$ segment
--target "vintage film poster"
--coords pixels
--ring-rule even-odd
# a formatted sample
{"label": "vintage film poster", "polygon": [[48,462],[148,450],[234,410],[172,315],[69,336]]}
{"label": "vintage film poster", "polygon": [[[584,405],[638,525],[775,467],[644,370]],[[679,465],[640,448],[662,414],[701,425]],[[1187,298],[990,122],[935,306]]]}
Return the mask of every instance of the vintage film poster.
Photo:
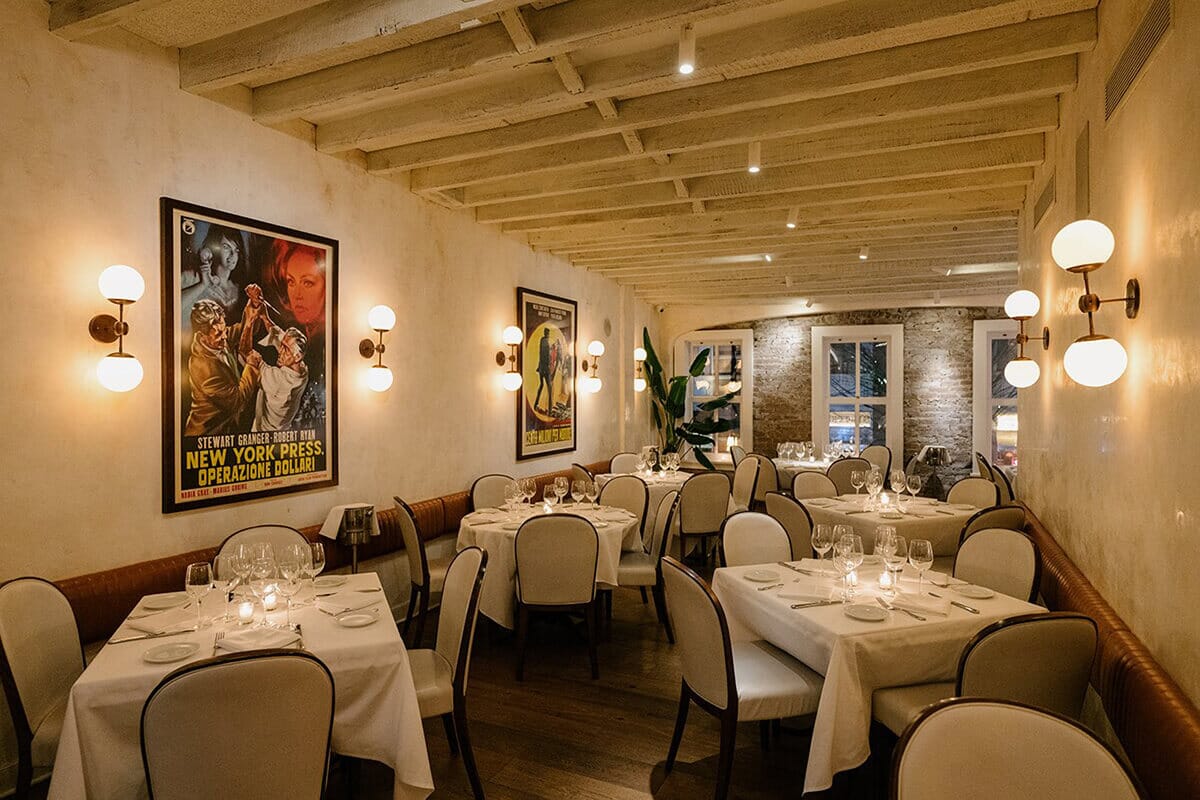
{"label": "vintage film poster", "polygon": [[576,425],[575,348],[577,328],[577,303],[571,300],[519,287],[517,291],[519,326],[525,338],[520,349],[523,384],[518,395],[517,460],[576,450]]}
{"label": "vintage film poster", "polygon": [[163,457],[163,512],[168,513],[336,485],[337,481],[336,313],[338,246],[337,241],[167,198],[160,199],[163,244]]}

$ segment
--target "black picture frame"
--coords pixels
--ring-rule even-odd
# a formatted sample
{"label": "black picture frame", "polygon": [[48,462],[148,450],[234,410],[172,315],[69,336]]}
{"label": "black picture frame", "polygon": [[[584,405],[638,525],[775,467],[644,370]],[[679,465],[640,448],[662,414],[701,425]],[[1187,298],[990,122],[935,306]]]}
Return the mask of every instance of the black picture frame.
{"label": "black picture frame", "polygon": [[[516,457],[518,461],[575,451],[577,444],[577,376],[578,304],[574,300],[524,287],[517,287],[517,323],[524,337],[518,351],[518,368],[523,377],[523,384],[517,395]],[[543,411],[543,389],[546,397]]]}

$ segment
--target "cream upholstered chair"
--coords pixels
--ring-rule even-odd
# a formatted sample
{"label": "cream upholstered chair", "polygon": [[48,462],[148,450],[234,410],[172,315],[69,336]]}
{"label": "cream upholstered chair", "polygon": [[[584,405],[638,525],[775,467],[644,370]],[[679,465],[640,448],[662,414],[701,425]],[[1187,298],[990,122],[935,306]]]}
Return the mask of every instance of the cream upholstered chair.
{"label": "cream upholstered chair", "polygon": [[594,474],[586,467],[577,463],[572,463],[570,471],[571,473],[570,478],[572,482],[579,480],[587,481],[589,482],[594,481]]}
{"label": "cream upholstered chair", "polygon": [[734,567],[756,564],[770,564],[791,559],[791,542],[785,529],[777,520],[766,514],[755,512],[739,512],[727,517],[722,526],[721,539],[722,559],[726,566]]}
{"label": "cream upholstered chair", "polygon": [[894,751],[890,795],[891,800],[926,800],[930,798],[970,798],[974,800],[1011,800],[1015,798],[1053,798],[1057,800],[1138,800],[1145,796],[1132,772],[1104,742],[1074,720],[1017,703],[979,698],[953,698],[926,709],[901,738]]}
{"label": "cream upholstered chair", "polygon": [[472,511],[487,508],[500,508],[505,503],[505,488],[515,480],[511,476],[504,474],[489,474],[478,477],[473,483],[470,490],[470,503]]}
{"label": "cream upholstered chair", "polygon": [[777,467],[771,458],[762,454],[752,453],[747,456],[759,462],[759,468],[752,505],[752,510],[761,510],[767,494],[779,490],[779,477]]}
{"label": "cream upholstered chair", "polygon": [[235,547],[244,544],[269,543],[276,554],[280,554],[286,546],[296,544],[307,546],[309,542],[300,531],[290,526],[277,524],[265,524],[244,528],[228,536],[222,543],[218,549],[218,555],[234,552]]}
{"label": "cream upholstered chair", "polygon": [[1059,612],[1021,615],[997,621],[980,630],[965,646],[959,661],[956,681],[887,688],[874,691],[873,717],[899,736],[926,706],[949,697],[984,697],[1024,703],[1078,719],[1081,714],[1097,646],[1097,625],[1091,618],[1077,613]]}
{"label": "cream upholstered chair", "polygon": [[760,470],[760,463],[755,459],[747,457],[739,463],[734,472],[731,495],[732,504],[731,511],[735,512],[749,510],[754,498]]}
{"label": "cream upholstered chair", "polygon": [[838,489],[830,478],[824,474],[813,472],[801,471],[794,476],[791,489],[793,497],[798,500],[827,497],[837,497]]}
{"label": "cream upholstered chair", "polygon": [[989,528],[976,531],[967,536],[960,546],[954,560],[953,577],[1032,603],[1036,597],[1040,582],[1041,565],[1040,552],[1035,542],[1023,532],[996,528]]}
{"label": "cream upholstered chair", "polygon": [[[334,707],[334,683],[330,671],[315,655],[299,649],[249,651],[193,662],[167,675],[148,696],[141,714],[141,749],[151,800],[192,800],[203,797],[249,800],[256,798],[321,799],[327,776]],[[269,725],[269,735],[264,735],[264,724]]]}
{"label": "cream upholstered chair", "polygon": [[767,495],[765,504],[768,514],[779,522],[786,532],[790,541],[791,551],[790,560],[798,560],[811,554],[811,538],[813,522],[808,510],[799,502],[793,498],[778,492],[772,492]]}
{"label": "cream upholstered chair", "polygon": [[[828,467],[826,474],[835,486],[838,494],[849,494],[855,492],[851,482],[851,472],[859,470],[868,471],[872,468],[872,463],[860,457],[839,458]],[[885,480],[888,475],[884,473]]]}
{"label": "cream upholstered chair", "polygon": [[612,474],[628,474],[636,472],[639,455],[634,453],[622,452],[613,456],[610,462],[609,472]]}
{"label": "cream upholstered chair", "polygon": [[746,458],[747,454],[744,448],[739,445],[733,445],[729,447],[729,451],[732,463],[735,468]]}
{"label": "cream upholstered chair", "polygon": [[465,694],[478,609],[478,597],[487,562],[487,553],[478,547],[468,547],[458,553],[448,566],[441,603],[435,649],[416,649],[408,651],[421,718],[441,717],[452,754],[461,754],[476,800],[483,800],[484,794],[470,742],[467,724]]}
{"label": "cream upholstered chair", "polygon": [[419,523],[411,507],[398,496],[394,496],[402,535],[408,560],[410,581],[412,586],[406,615],[401,633],[406,640],[412,620],[419,615],[415,638],[410,644],[415,647],[422,643],[426,617],[432,594],[441,592],[449,560],[430,561],[427,557]]}
{"label": "cream upholstered chair", "polygon": [[979,476],[989,480],[993,480],[993,468],[987,458],[981,453],[977,451],[975,455],[976,464]]}
{"label": "cream upholstered chair", "polygon": [[556,513],[527,519],[516,533],[515,543],[518,657],[516,671],[517,681],[523,681],[530,612],[583,612],[586,619],[592,679],[598,679],[599,675],[595,633],[597,610],[595,585],[598,554],[598,536],[591,522],[577,515]]}
{"label": "cream upholstered chair", "polygon": [[1026,509],[1022,506],[1016,505],[1003,505],[980,510],[969,518],[960,532],[959,541],[960,545],[972,532],[988,528],[1001,528],[1019,531],[1024,531],[1027,517]]}
{"label": "cream upholstered chair", "polygon": [[890,475],[892,460],[892,454],[890,448],[885,445],[872,444],[862,450],[861,457],[867,461],[873,466],[878,468],[881,473],[885,476]]}
{"label": "cream upholstered chair", "polygon": [[977,477],[967,477],[956,482],[949,491],[947,497],[947,503],[964,504],[972,505],[978,508],[989,508],[999,505],[1000,501],[999,489],[990,479]]}
{"label": "cream upholstered chair", "polygon": [[663,574],[668,609],[681,651],[682,681],[678,715],[665,766],[668,773],[673,769],[691,702],[718,718],[721,724],[720,747],[715,798],[722,800],[728,796],[738,722],[774,720],[811,714],[816,711],[823,684],[821,676],[787,654],[763,641],[732,642],[724,612],[717,598],[699,575],[671,557],[664,557]]}
{"label": "cream upholstered chair", "polygon": [[702,557],[706,564],[709,550],[708,539],[719,536],[721,526],[727,514],[730,501],[730,479],[725,473],[711,471],[694,475],[686,480],[680,490],[679,522],[680,553],[686,556],[689,539],[700,539]]}
{"label": "cream upholstered chair", "polygon": [[1003,504],[1013,504],[1015,501],[1015,494],[1012,485],[1006,472],[1002,469],[998,467],[993,467],[993,480],[997,485],[1000,495],[1000,502]]}
{"label": "cream upholstered chair", "polygon": [[646,587],[652,587],[657,617],[666,630],[668,641],[674,644],[674,638],[666,612],[665,600],[662,592],[661,559],[670,547],[679,523],[677,511],[679,492],[670,490],[660,501],[645,552],[622,552],[618,566],[618,585],[623,586],[640,587],[644,603],[646,599]]}
{"label": "cream upholstered chair", "polygon": [[15,791],[17,800],[29,798],[32,783],[47,776],[54,763],[70,690],[85,666],[76,619],[68,600],[54,584],[36,577],[21,577],[0,584],[0,678],[16,738],[18,758]]}
{"label": "cream upholstered chair", "polygon": [[610,479],[603,487],[598,497],[598,502],[602,505],[610,506],[624,509],[637,517],[639,535],[644,534],[644,528],[648,505],[649,494],[645,481],[635,475],[620,475]]}

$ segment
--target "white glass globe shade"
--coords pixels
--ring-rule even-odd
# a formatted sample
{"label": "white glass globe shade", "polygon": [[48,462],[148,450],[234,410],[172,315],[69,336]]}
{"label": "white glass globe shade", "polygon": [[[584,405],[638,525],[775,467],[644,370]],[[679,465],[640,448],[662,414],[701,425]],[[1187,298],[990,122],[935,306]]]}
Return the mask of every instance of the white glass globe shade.
{"label": "white glass globe shade", "polygon": [[511,392],[517,391],[523,384],[523,379],[521,373],[517,372],[505,372],[502,377],[501,382],[504,389]]}
{"label": "white glass globe shade", "polygon": [[646,387],[646,379],[638,377],[634,379],[633,385],[634,391],[639,393],[645,391]]}
{"label": "white glass globe shade", "polygon": [[588,354],[594,357],[599,357],[604,355],[605,351],[605,347],[603,343],[598,340],[592,340],[588,346]]}
{"label": "white glass globe shade", "polygon": [[136,357],[126,353],[113,353],[100,360],[97,366],[96,372],[98,380],[106,389],[116,392],[126,392],[132,390],[140,384],[144,375],[143,369]]}
{"label": "white glass globe shade", "polygon": [[394,311],[389,307],[385,305],[378,305],[371,308],[368,313],[368,323],[372,330],[379,331],[389,331],[394,328],[396,321],[396,316]]}
{"label": "white glass globe shade", "polygon": [[1115,238],[1110,229],[1099,221],[1086,219],[1072,222],[1061,229],[1056,235],[1052,243],[1052,255],[1054,260],[1062,269],[1067,270],[1084,265],[1101,264],[1109,260],[1115,250]]}
{"label": "white glass globe shade", "polygon": [[1101,387],[1113,383],[1125,372],[1128,364],[1128,356],[1123,346],[1116,340],[1106,336],[1084,337],[1071,344],[1064,355],[1063,363],[1067,374],[1076,382],[1087,387]]}
{"label": "white glass globe shade", "polygon": [[1004,370],[1005,379],[1013,386],[1019,389],[1029,387],[1035,384],[1040,376],[1040,366],[1030,358],[1023,357],[1010,360]]}
{"label": "white glass globe shade", "polygon": [[634,349],[633,354],[634,360],[637,362],[644,362],[647,358],[647,352],[643,347],[638,347]]}
{"label": "white glass globe shade", "polygon": [[522,343],[523,339],[523,334],[520,328],[513,326],[507,326],[503,331],[502,336],[502,340],[505,345],[518,345]]}
{"label": "white glass globe shade", "polygon": [[388,390],[392,385],[394,377],[391,370],[387,366],[381,365],[374,365],[368,370],[367,381],[368,386],[372,391],[379,392],[383,392]]}
{"label": "white glass globe shade", "polygon": [[1007,316],[1013,319],[1030,318],[1037,315],[1040,309],[1040,300],[1034,292],[1027,290],[1019,290],[1010,294],[1005,300],[1004,309]]}
{"label": "white glass globe shade", "polygon": [[145,284],[141,275],[132,267],[125,265],[112,265],[104,270],[101,274],[98,281],[101,294],[110,301],[131,303],[137,301],[143,296],[145,289]]}
{"label": "white glass globe shade", "polygon": [[589,392],[594,394],[599,392],[602,387],[602,380],[598,377],[591,376],[586,378],[584,382],[584,388]]}

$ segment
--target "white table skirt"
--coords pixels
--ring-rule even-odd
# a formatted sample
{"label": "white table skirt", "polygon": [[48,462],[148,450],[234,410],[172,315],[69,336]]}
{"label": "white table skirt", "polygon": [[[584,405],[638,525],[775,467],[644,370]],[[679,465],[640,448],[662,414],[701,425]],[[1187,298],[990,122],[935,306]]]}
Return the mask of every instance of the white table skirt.
{"label": "white table skirt", "polygon": [[[48,797],[54,800],[129,800],[148,797],[140,749],[140,717],[145,700],[164,676],[186,663],[212,656],[214,632],[224,626],[219,622],[216,627],[165,638],[105,645],[71,690]],[[380,761],[395,770],[394,798],[405,800],[420,800],[432,793],[433,783],[407,651],[388,614],[381,614],[380,622],[360,629],[342,629],[333,618],[313,607],[292,610],[293,621],[302,624],[304,648],[318,657],[329,667],[335,682],[336,700],[331,749],[338,754]],[[199,642],[201,649],[193,658],[171,664],[153,665],[142,662],[142,654],[153,645],[189,641]],[[381,586],[375,573],[350,576],[346,589]],[[269,615],[273,621],[283,621],[283,610]],[[138,633],[123,625],[118,635]]]}
{"label": "white table skirt", "polygon": [[[531,515],[526,511],[511,515],[495,510],[467,514],[461,521],[456,546],[458,551],[471,546],[479,546],[488,553],[489,559],[480,593],[479,611],[502,626],[511,629],[515,624],[515,539],[520,522]],[[578,514],[597,524],[598,544],[597,583],[616,587],[619,560],[623,549],[640,551],[642,547],[636,517],[621,510],[603,506],[594,511],[585,504],[561,506],[561,513]]]}
{"label": "white table skirt", "polygon": [[809,472],[825,474],[832,461],[788,460],[774,457],[773,461],[777,470],[781,488],[789,490],[796,475],[803,472]]}
{"label": "white table skirt", "polygon": [[[634,474],[645,482],[647,486],[649,498],[644,530],[647,538],[656,523],[659,504],[670,491],[679,491],[691,474],[678,472],[674,474],[659,472],[648,478],[643,474]],[[596,482],[601,488],[616,475],[605,473],[595,475]]]}
{"label": "white table skirt", "polygon": [[[836,773],[859,766],[868,756],[873,691],[881,688],[954,679],[962,648],[976,632],[993,621],[1018,614],[1045,611],[1038,606],[999,594],[989,600],[962,600],[982,612],[977,616],[952,606],[948,618],[929,614],[923,623],[897,611],[884,622],[862,622],[846,617],[840,604],[806,609],[790,609],[791,601],[778,597],[780,590],[756,591],[764,584],[751,582],[742,576],[753,567],[721,568],[714,573],[713,589],[723,605],[734,641],[766,640],[826,676],[812,735],[804,791],[828,790]],[[865,594],[873,594],[882,568],[865,565],[857,571]],[[782,567],[767,565],[779,572],[782,580],[790,584],[795,577]],[[807,569],[821,569],[817,561],[807,560],[798,563]],[[904,588],[915,590],[915,581],[904,580]],[[956,596],[949,590],[938,590],[941,595]]]}
{"label": "white table skirt", "polygon": [[872,552],[876,527],[883,525],[892,525],[905,540],[926,539],[931,540],[936,556],[951,556],[956,553],[959,535],[963,526],[978,509],[973,507],[959,508],[925,498],[908,501],[913,512],[904,514],[898,519],[886,518],[875,512],[861,513],[845,513],[859,510],[865,494],[855,500],[853,495],[846,495],[837,501],[827,498],[801,500],[816,523],[851,525],[862,538],[865,552]]}

